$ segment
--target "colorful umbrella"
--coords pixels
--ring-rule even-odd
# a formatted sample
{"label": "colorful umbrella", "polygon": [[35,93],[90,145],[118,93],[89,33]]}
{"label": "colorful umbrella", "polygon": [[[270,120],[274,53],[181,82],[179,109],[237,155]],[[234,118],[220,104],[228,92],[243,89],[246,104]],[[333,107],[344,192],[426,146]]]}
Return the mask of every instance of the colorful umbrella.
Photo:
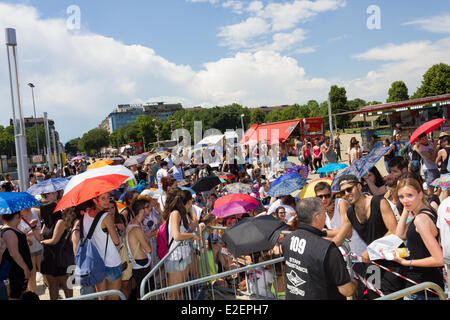
{"label": "colorful umbrella", "polygon": [[312,197],[316,197],[315,193],[314,188],[317,184],[321,182],[325,182],[331,185],[333,181],[333,178],[329,177],[324,177],[326,178],[322,178],[316,179],[310,182],[306,185],[300,190],[290,195],[294,196],[292,197],[297,197],[300,199]]}
{"label": "colorful umbrella", "polygon": [[40,203],[33,196],[26,192],[0,192],[0,215],[8,214],[12,214],[31,207],[40,206]]}
{"label": "colorful umbrella", "polygon": [[435,187],[440,188],[445,191],[450,189],[450,174],[447,174],[433,181],[431,185]]}
{"label": "colorful umbrella", "polygon": [[224,190],[229,194],[237,194],[235,193],[242,194],[251,193],[253,190],[253,186],[249,184],[245,184],[240,182],[236,183],[233,183],[225,186]]}
{"label": "colorful umbrella", "polygon": [[342,176],[350,174],[355,175],[360,180],[371,168],[375,166],[378,162],[386,153],[390,147],[381,147],[373,150],[368,154],[352,162],[351,166],[347,168],[334,178],[333,182],[331,186],[333,192],[338,192],[339,190],[338,181]]}
{"label": "colorful umbrella", "polygon": [[214,209],[210,212],[219,218],[223,218],[234,215],[245,213],[258,207],[258,204],[252,203],[253,202],[236,201],[232,201],[234,202],[229,202]]}
{"label": "colorful umbrella", "polygon": [[105,159],[96,162],[90,165],[89,165],[87,169],[89,170],[106,166],[111,164],[115,162],[114,161],[110,159]]}
{"label": "colorful umbrella", "polygon": [[270,188],[272,188],[279,183],[285,180],[287,180],[295,178],[295,179],[299,178],[303,178],[302,176],[295,172],[296,173],[286,174],[281,176],[276,179],[271,183]]}
{"label": "colorful umbrella", "polygon": [[348,165],[344,163],[330,163],[320,168],[315,172],[320,173],[326,173],[330,172],[337,171],[344,169],[348,167]]}
{"label": "colorful umbrella", "polygon": [[55,192],[64,189],[68,183],[70,179],[68,178],[52,178],[54,179],[50,179],[39,182],[28,189],[27,192],[28,193],[34,196],[49,193]]}
{"label": "colorful umbrella", "polygon": [[300,176],[301,177],[296,177],[288,179],[285,179],[279,182],[275,185],[270,187],[269,191],[266,193],[272,197],[280,197],[285,195],[289,195],[294,192],[303,188],[306,183],[306,179],[305,179]]}
{"label": "colorful umbrella", "polygon": [[303,177],[306,178],[308,177],[309,171],[308,167],[303,165],[297,165],[286,169],[286,174],[298,173],[299,170],[302,170],[303,174]]}
{"label": "colorful umbrella", "polygon": [[75,157],[70,160],[70,161],[74,161],[83,159],[83,157],[79,155]]}
{"label": "colorful umbrella", "polygon": [[221,179],[226,180],[230,179],[235,178],[235,175],[231,174],[233,173],[227,172],[215,172],[216,175]]}
{"label": "colorful umbrella", "polygon": [[75,176],[71,179],[65,188],[63,196],[56,207],[55,212],[67,208],[76,206],[88,200],[95,198],[100,195],[109,192],[118,188],[124,183],[130,180],[136,181],[135,180],[134,174],[127,168],[121,165],[115,166],[107,166],[90,170]]}
{"label": "colorful umbrella", "polygon": [[446,120],[447,119],[441,118],[437,118],[439,119],[434,119],[423,124],[416,129],[413,133],[410,138],[410,143],[412,144],[418,141],[418,137],[423,134],[427,134],[439,128]]}
{"label": "colorful umbrella", "polygon": [[249,202],[258,205],[258,201],[256,199],[249,195],[245,194],[230,194],[225,196],[224,196],[217,199],[214,203],[214,208],[217,208],[228,203],[237,201],[242,202]]}

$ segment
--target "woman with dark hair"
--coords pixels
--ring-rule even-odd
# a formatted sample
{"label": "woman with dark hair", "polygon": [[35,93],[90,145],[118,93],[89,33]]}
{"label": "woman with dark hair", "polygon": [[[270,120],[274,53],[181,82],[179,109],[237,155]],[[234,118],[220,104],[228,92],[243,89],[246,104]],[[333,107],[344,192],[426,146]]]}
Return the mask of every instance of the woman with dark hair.
{"label": "woman with dark hair", "polygon": [[[132,208],[135,216],[129,223],[126,230],[126,243],[129,256],[133,258],[134,260],[132,268],[132,273],[136,283],[137,292],[139,292],[142,280],[150,272],[152,259],[151,256],[152,249],[149,242],[142,229],[142,222],[144,221],[145,217],[149,215],[151,210],[151,206],[149,202],[138,198],[133,204]],[[147,288],[146,291],[153,290],[154,286],[150,288]]]}
{"label": "woman with dark hair", "polygon": [[125,195],[123,201],[125,203],[126,207],[121,210],[120,214],[124,216],[126,221],[126,226],[129,222],[134,216],[134,214],[132,210],[132,205],[139,195],[139,193],[135,190],[130,190],[125,193]]}
{"label": "woman with dark hair", "polygon": [[166,202],[167,194],[172,186],[174,182],[169,176],[166,176],[161,178],[161,183],[163,192],[159,198],[158,197],[158,202],[160,206],[161,211],[164,211],[164,209]]}
{"label": "woman with dark hair", "polygon": [[48,283],[50,298],[52,300],[57,300],[58,298],[59,289],[61,286],[67,299],[73,296],[73,290],[68,288],[67,283],[69,275],[66,269],[72,264],[63,263],[59,260],[63,250],[67,249],[67,253],[73,254],[72,233],[75,224],[79,217],[74,208],[68,208],[62,214],[62,218],[57,220],[53,228],[51,236],[47,233],[41,243],[44,247],[44,255],[42,265],[44,265],[42,272],[45,272]]}
{"label": "woman with dark hair", "polygon": [[9,263],[11,267],[8,274],[10,290],[9,297],[10,300],[20,300],[22,295],[27,289],[28,281],[30,277],[33,266],[30,252],[27,240],[26,235],[19,230],[18,226],[21,220],[20,212],[15,212],[15,213],[1,216],[4,224],[0,230],[0,236],[7,245],[2,258]]}
{"label": "woman with dark hair", "polygon": [[[191,248],[184,240],[200,240],[198,235],[189,231],[192,229],[191,222],[198,222],[196,217],[193,213],[192,206],[193,200],[191,192],[184,190],[180,190],[167,204],[164,212],[168,225],[168,242],[172,243],[169,248],[169,253],[173,248],[177,247],[170,255],[166,261],[165,265],[165,269],[168,274],[168,287],[186,281],[189,273],[191,261]],[[183,299],[183,294],[182,290],[174,290],[169,293],[169,299],[173,300],[177,298]],[[178,244],[184,242],[180,245]]]}
{"label": "woman with dark hair", "polygon": [[364,175],[362,179],[365,183],[363,187],[363,192],[369,193],[370,194],[374,196],[384,195],[387,191],[384,179],[383,178],[378,169],[374,166]]}

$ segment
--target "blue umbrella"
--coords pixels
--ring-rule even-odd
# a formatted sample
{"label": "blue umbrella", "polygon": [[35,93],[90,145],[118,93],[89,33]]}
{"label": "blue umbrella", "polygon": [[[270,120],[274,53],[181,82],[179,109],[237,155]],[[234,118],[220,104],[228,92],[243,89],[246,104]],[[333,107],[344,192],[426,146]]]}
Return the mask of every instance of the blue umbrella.
{"label": "blue umbrella", "polygon": [[317,170],[317,173],[324,173],[336,171],[344,169],[348,167],[348,165],[344,163],[331,163],[324,166],[322,167]]}
{"label": "blue umbrella", "polygon": [[67,178],[52,178],[54,179],[50,179],[39,182],[28,189],[27,192],[28,193],[34,196],[35,195],[39,195],[47,193],[55,192],[61,190],[63,190],[69,181],[71,179]]}
{"label": "blue umbrella", "polygon": [[286,174],[281,176],[276,179],[271,183],[270,188],[274,187],[276,185],[281,182],[285,180],[287,180],[295,178],[304,178],[301,175],[295,172],[295,173]]}
{"label": "blue umbrella", "polygon": [[296,191],[300,190],[304,187],[306,183],[306,179],[305,179],[300,176],[301,177],[294,177],[289,179],[285,179],[279,182],[274,186],[271,186],[271,187],[268,192],[268,195],[272,197],[279,197],[283,196],[288,195]]}
{"label": "blue umbrella", "polygon": [[36,200],[33,196],[26,192],[0,192],[0,215],[7,214],[12,214],[21,210],[37,206],[40,206],[40,202]]}

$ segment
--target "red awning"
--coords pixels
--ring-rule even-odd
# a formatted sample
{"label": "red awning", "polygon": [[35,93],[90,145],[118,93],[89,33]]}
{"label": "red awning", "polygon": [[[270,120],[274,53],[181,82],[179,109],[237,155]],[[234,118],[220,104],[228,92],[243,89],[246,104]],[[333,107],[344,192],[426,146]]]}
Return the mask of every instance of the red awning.
{"label": "red awning", "polygon": [[292,120],[288,121],[285,121],[273,123],[259,124],[252,125],[243,138],[240,143],[244,143],[255,144],[261,142],[266,142],[270,145],[272,143],[276,141],[281,142],[285,141],[299,124],[300,120]]}

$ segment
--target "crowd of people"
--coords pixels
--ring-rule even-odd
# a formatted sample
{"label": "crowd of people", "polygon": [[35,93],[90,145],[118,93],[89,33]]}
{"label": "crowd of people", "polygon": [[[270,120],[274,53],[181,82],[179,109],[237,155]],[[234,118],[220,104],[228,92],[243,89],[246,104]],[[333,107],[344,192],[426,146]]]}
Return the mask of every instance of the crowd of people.
{"label": "crowd of people", "polygon": [[[280,237],[281,253],[286,259],[286,286],[278,291],[285,291],[286,299],[342,299],[352,296],[356,299],[371,299],[403,289],[411,284],[393,273],[399,273],[417,283],[432,281],[444,289],[444,265],[450,257],[450,222],[448,190],[434,187],[432,181],[448,174],[448,159],[450,154],[449,135],[441,134],[438,142],[431,142],[425,134],[414,146],[398,144],[400,134],[396,134],[394,142],[384,141],[385,147],[392,146],[383,158],[388,174],[383,177],[375,165],[361,178],[351,175],[339,176],[339,192],[333,192],[329,182],[320,182],[314,186],[315,197],[302,199],[287,195],[275,198],[268,195],[272,183],[284,170],[270,176],[265,175],[264,167],[257,163],[225,164],[212,168],[209,164],[191,165],[176,162],[170,153],[155,156],[153,161],[129,166],[139,184],[131,189],[127,184],[76,206],[53,213],[63,194],[62,190],[37,196],[42,205],[1,216],[0,260],[9,262],[10,270],[0,270],[0,299],[24,299],[30,291],[38,295],[36,282],[37,272],[42,275],[51,300],[60,299],[58,290],[62,289],[66,298],[74,296],[69,280],[80,241],[89,234],[98,251],[103,257],[105,266],[104,279],[94,286],[81,286],[80,295],[109,290],[121,290],[128,299],[138,299],[142,280],[159,261],[157,238],[158,231],[163,224],[167,225],[169,250],[177,246],[177,250],[165,261],[164,268],[168,275],[166,286],[172,286],[190,277],[201,277],[194,267],[195,259],[189,242],[204,240],[211,252],[215,273],[225,271],[228,267],[223,253],[227,249],[219,234],[204,226],[229,227],[248,217],[270,215],[288,224],[291,233]],[[306,139],[295,144],[299,161],[304,165],[297,172],[306,178],[326,164],[342,161],[340,135],[331,140],[328,136],[323,141]],[[372,265],[367,248],[370,243],[393,233],[403,240],[410,253],[409,257],[378,261],[381,276],[378,291],[370,290],[363,280],[371,277]],[[238,182],[251,186],[246,193],[260,201],[265,210],[255,210],[221,219],[211,214],[216,200],[227,194],[226,186]],[[67,163],[61,171],[38,167],[30,171],[30,186],[44,180],[83,173],[96,159],[83,159]],[[189,189],[196,181],[216,173],[226,174],[218,185],[210,191],[193,194]],[[258,284],[258,272],[272,283],[277,276],[263,268],[253,270],[248,274],[246,286],[251,292]],[[347,152],[349,165],[364,154],[357,140],[353,138]],[[347,242],[356,260],[350,273],[339,248]],[[10,177],[6,176],[1,191],[14,191],[15,187]],[[168,299],[184,298],[181,291],[172,291]],[[424,299],[424,293],[417,293],[411,299]],[[146,292],[155,288],[155,283],[150,281]],[[258,255],[253,261],[264,261],[264,255]],[[286,160],[286,156],[282,151],[279,161]],[[437,298],[436,294],[428,292],[428,297]],[[4,282],[5,278],[9,283],[8,293]],[[105,299],[119,299],[116,295]]]}

